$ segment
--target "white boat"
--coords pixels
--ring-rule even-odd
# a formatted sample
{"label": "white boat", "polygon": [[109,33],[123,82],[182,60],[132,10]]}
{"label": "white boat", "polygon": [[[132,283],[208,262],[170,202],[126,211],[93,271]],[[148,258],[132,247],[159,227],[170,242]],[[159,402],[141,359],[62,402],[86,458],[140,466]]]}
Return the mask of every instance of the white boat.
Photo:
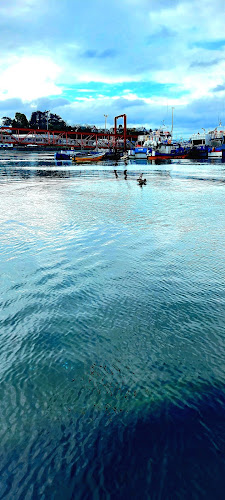
{"label": "white boat", "polygon": [[[223,138],[225,135],[225,131],[221,129],[220,129],[219,131],[217,126],[216,128],[207,132],[203,128],[203,132],[195,134],[192,135],[191,140],[190,138],[192,147],[196,147],[200,149],[201,148],[202,150],[207,148],[208,150],[208,158],[222,158],[222,150],[221,146],[223,142]],[[220,127],[221,128],[221,122],[219,125]]]}
{"label": "white boat", "polygon": [[[225,136],[225,131],[223,130],[218,130],[217,126],[214,130],[209,132],[210,138],[209,150],[208,157],[211,158],[222,158],[222,150],[221,146],[223,142],[224,134]],[[219,124],[220,128],[221,128],[221,123]]]}
{"label": "white boat", "polygon": [[170,132],[162,127],[158,129],[152,130],[146,135],[140,135],[135,146],[135,159],[147,159],[148,154],[149,150],[161,148],[165,146],[166,148],[171,145],[172,141],[172,137]]}

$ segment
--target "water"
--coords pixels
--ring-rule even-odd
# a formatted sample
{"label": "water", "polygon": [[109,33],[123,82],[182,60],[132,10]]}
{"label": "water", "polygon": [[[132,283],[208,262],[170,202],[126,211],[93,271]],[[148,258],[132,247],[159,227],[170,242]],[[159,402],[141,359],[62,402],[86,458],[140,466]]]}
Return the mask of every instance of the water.
{"label": "water", "polygon": [[[225,165],[219,161],[207,162],[175,161],[158,165],[106,162],[94,165],[73,165],[69,162],[56,165],[52,153],[0,152],[0,215],[1,326],[0,333],[0,498],[9,499],[157,499],[224,499],[225,477],[225,350],[224,331],[225,309],[224,217]],[[147,180],[146,186],[140,187],[136,180],[142,171]],[[126,181],[122,172],[126,168],[129,172]]]}

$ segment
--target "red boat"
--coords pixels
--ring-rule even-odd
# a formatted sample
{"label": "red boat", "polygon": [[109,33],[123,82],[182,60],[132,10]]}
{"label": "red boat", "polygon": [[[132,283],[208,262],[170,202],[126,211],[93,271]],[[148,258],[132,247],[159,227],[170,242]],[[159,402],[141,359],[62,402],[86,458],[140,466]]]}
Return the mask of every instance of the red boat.
{"label": "red boat", "polygon": [[157,160],[174,159],[183,159],[188,158],[188,153],[182,153],[170,154],[156,153],[155,155],[149,154],[147,155],[147,159],[150,160]]}

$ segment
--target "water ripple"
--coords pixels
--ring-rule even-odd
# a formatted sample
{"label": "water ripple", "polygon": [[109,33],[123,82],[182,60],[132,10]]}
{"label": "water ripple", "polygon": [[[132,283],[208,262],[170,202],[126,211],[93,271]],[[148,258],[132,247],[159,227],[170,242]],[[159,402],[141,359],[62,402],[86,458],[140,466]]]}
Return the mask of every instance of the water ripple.
{"label": "water ripple", "polygon": [[[114,175],[114,163],[88,167],[57,166],[49,154],[26,155],[23,151],[18,155],[7,153],[0,158],[0,206],[1,334],[0,365],[1,389],[0,468],[1,486],[0,499],[66,498],[88,499],[165,498],[220,498],[224,487],[224,465],[225,447],[223,425],[225,404],[224,325],[225,296],[224,283],[224,173],[223,164],[185,162],[162,165],[128,165],[128,179],[124,180],[122,162],[118,166],[118,180]],[[135,181],[141,168],[147,178],[147,184],[142,190]]]}

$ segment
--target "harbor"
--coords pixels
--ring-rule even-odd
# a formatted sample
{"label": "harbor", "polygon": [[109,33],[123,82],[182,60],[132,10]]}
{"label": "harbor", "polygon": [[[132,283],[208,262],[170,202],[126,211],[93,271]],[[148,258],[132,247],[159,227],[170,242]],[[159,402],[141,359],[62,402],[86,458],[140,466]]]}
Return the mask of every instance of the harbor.
{"label": "harbor", "polygon": [[[98,161],[105,159],[118,159],[124,155],[135,160],[145,159],[150,161],[176,159],[183,159],[187,158],[198,159],[216,158],[225,160],[225,130],[223,130],[221,122],[212,130],[192,134],[189,140],[177,139],[173,138],[173,117],[171,131],[164,126],[154,129],[146,130],[141,134],[135,129],[131,132],[127,127],[127,114],[122,114],[114,118],[114,127],[110,130],[100,131],[95,127],[89,127],[91,131],[73,130],[67,130],[67,125],[65,130],[49,130],[47,122],[46,129],[38,129],[14,127],[5,125],[0,126],[0,148],[4,149],[27,150],[36,148],[44,150],[50,150],[55,151],[55,156],[56,160],[71,160],[78,162],[87,161],[97,160],[98,154]],[[123,125],[118,125],[119,118],[123,120]]]}

